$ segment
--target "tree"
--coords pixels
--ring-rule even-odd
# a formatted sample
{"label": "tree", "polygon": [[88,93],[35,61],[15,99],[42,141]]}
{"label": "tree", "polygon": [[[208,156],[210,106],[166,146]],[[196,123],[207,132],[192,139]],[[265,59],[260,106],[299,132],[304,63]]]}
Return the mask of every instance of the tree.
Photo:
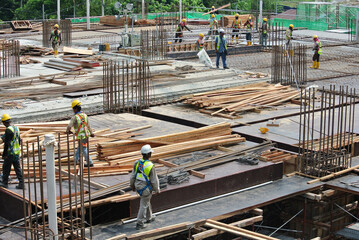
{"label": "tree", "polygon": [[1,1],[0,12],[0,19],[4,21],[9,21],[13,19],[15,10],[17,6],[14,0],[3,0]]}

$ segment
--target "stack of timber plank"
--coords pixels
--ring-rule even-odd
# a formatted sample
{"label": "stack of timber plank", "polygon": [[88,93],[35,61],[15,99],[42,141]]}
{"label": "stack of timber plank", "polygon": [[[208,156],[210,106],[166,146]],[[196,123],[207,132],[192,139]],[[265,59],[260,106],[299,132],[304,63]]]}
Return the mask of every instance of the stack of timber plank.
{"label": "stack of timber plank", "polygon": [[20,53],[20,55],[24,55],[37,56],[49,55],[53,54],[53,50],[49,48],[35,46],[29,45],[24,45],[26,46],[21,46]]}
{"label": "stack of timber plank", "polygon": [[49,61],[44,63],[45,66],[50,68],[54,68],[59,70],[68,71],[77,71],[82,69],[81,63],[70,62],[68,61],[64,61],[60,59],[50,59]]}
{"label": "stack of timber plank", "polygon": [[[220,25],[222,26],[222,22],[224,22],[224,27],[231,27],[233,22],[235,18],[235,15],[230,15],[226,16],[223,16],[220,21]],[[243,14],[245,15],[240,15],[239,18],[241,21],[242,27],[245,22],[247,21],[248,17],[251,17],[254,24],[255,18],[253,15],[249,14]]]}
{"label": "stack of timber plank", "polygon": [[297,171],[299,162],[298,154],[296,153],[286,151],[278,149],[271,149],[266,151],[265,151],[261,154],[260,159],[260,160],[274,163],[283,162],[284,165],[283,170],[283,174],[288,174]]}
{"label": "stack of timber plank", "polygon": [[150,138],[138,140],[132,140],[115,142],[98,144],[98,158],[101,160],[108,161],[111,166],[116,165],[131,164],[140,158],[139,150],[142,145],[150,143],[154,150],[154,152],[151,158],[154,162],[159,159],[199,150],[207,149],[221,145],[228,145],[246,141],[244,140],[246,139],[235,134],[231,135],[232,130],[229,123],[222,123],[205,127],[185,132]]}
{"label": "stack of timber plank", "polygon": [[298,91],[288,86],[276,85],[272,85],[265,83],[259,83],[261,84],[245,85],[247,86],[236,87],[191,95],[182,97],[181,100],[185,103],[194,105],[200,108],[200,112],[209,114],[213,116],[218,116],[233,119],[242,117],[239,114],[249,111],[254,111],[258,112],[260,108],[265,108],[277,106],[283,104],[299,97]]}
{"label": "stack of timber plank", "polygon": [[[106,25],[109,26],[124,26],[126,22],[126,17],[123,17],[117,20],[115,16],[105,16],[100,18],[100,24]],[[127,23],[129,26],[132,25],[132,19],[128,17],[127,18]]]}

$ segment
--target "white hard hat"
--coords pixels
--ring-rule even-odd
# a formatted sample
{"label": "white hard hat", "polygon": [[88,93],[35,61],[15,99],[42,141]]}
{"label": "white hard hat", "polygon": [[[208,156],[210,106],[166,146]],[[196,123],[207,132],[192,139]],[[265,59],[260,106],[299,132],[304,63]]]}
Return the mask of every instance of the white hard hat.
{"label": "white hard hat", "polygon": [[141,150],[141,154],[144,154],[153,153],[153,151],[150,145],[148,144],[143,146],[142,146]]}
{"label": "white hard hat", "polygon": [[220,34],[221,33],[224,33],[225,32],[223,28],[219,29]]}

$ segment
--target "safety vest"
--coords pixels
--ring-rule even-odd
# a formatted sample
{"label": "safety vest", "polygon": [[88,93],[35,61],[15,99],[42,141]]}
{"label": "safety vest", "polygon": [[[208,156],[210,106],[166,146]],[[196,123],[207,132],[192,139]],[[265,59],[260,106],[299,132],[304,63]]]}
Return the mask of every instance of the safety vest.
{"label": "safety vest", "polygon": [[78,112],[75,116],[77,122],[77,126],[74,126],[75,131],[75,135],[77,139],[84,139],[89,137],[90,133],[88,126],[88,118],[86,114],[81,112],[79,114]]}
{"label": "safety vest", "polygon": [[237,29],[239,29],[241,24],[241,20],[239,19],[237,20],[235,19],[232,24],[232,28]]}
{"label": "safety vest", "polygon": [[58,34],[55,34],[55,33],[54,29],[51,34],[52,36],[52,40],[53,42],[57,42],[60,36],[61,32],[62,31],[58,30]]}
{"label": "safety vest", "polygon": [[182,31],[185,26],[185,25],[182,21],[180,24],[179,23],[176,31],[178,32],[182,32]]}
{"label": "safety vest", "polygon": [[218,25],[218,24],[217,20],[214,20],[210,22],[210,28],[213,29],[217,29]]}
{"label": "safety vest", "polygon": [[320,41],[318,40],[317,39],[318,48],[319,46],[318,54],[321,55],[322,53],[322,46]]}
{"label": "safety vest", "polygon": [[202,39],[198,39],[197,42],[200,50],[203,49],[204,45],[204,40]]}
{"label": "safety vest", "polygon": [[252,21],[250,20],[248,20],[246,25],[247,29],[251,29],[253,25]]}
{"label": "safety vest", "polygon": [[[221,38],[219,34],[217,37],[217,44],[216,49],[219,50],[220,48],[221,42]],[[223,38],[225,43],[224,42],[225,50],[227,50],[227,44],[226,37],[224,34]]]}
{"label": "safety vest", "polygon": [[267,22],[263,22],[263,24],[262,28],[263,34],[267,34],[267,29],[268,27]]}
{"label": "safety vest", "polygon": [[[136,173],[136,178],[137,180],[149,182],[149,175],[151,170],[153,166],[153,163],[148,160],[144,160],[142,159],[137,162],[135,170],[137,174]],[[147,181],[146,179],[147,177]]]}
{"label": "safety vest", "polygon": [[290,40],[292,36],[292,31],[289,29],[287,29],[286,32],[286,40]]}
{"label": "safety vest", "polygon": [[20,155],[20,132],[18,127],[16,126],[9,126],[8,129],[10,129],[14,134],[14,136],[10,144],[8,151],[9,154],[18,155]]}

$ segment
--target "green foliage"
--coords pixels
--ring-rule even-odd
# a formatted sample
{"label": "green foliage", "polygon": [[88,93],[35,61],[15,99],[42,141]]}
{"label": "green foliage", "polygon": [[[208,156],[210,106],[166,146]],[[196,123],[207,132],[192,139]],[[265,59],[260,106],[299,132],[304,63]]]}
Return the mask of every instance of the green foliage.
{"label": "green foliage", "polygon": [[16,0],[1,0],[0,13],[0,19],[4,21],[9,21],[13,19],[15,10],[18,7],[15,1]]}

